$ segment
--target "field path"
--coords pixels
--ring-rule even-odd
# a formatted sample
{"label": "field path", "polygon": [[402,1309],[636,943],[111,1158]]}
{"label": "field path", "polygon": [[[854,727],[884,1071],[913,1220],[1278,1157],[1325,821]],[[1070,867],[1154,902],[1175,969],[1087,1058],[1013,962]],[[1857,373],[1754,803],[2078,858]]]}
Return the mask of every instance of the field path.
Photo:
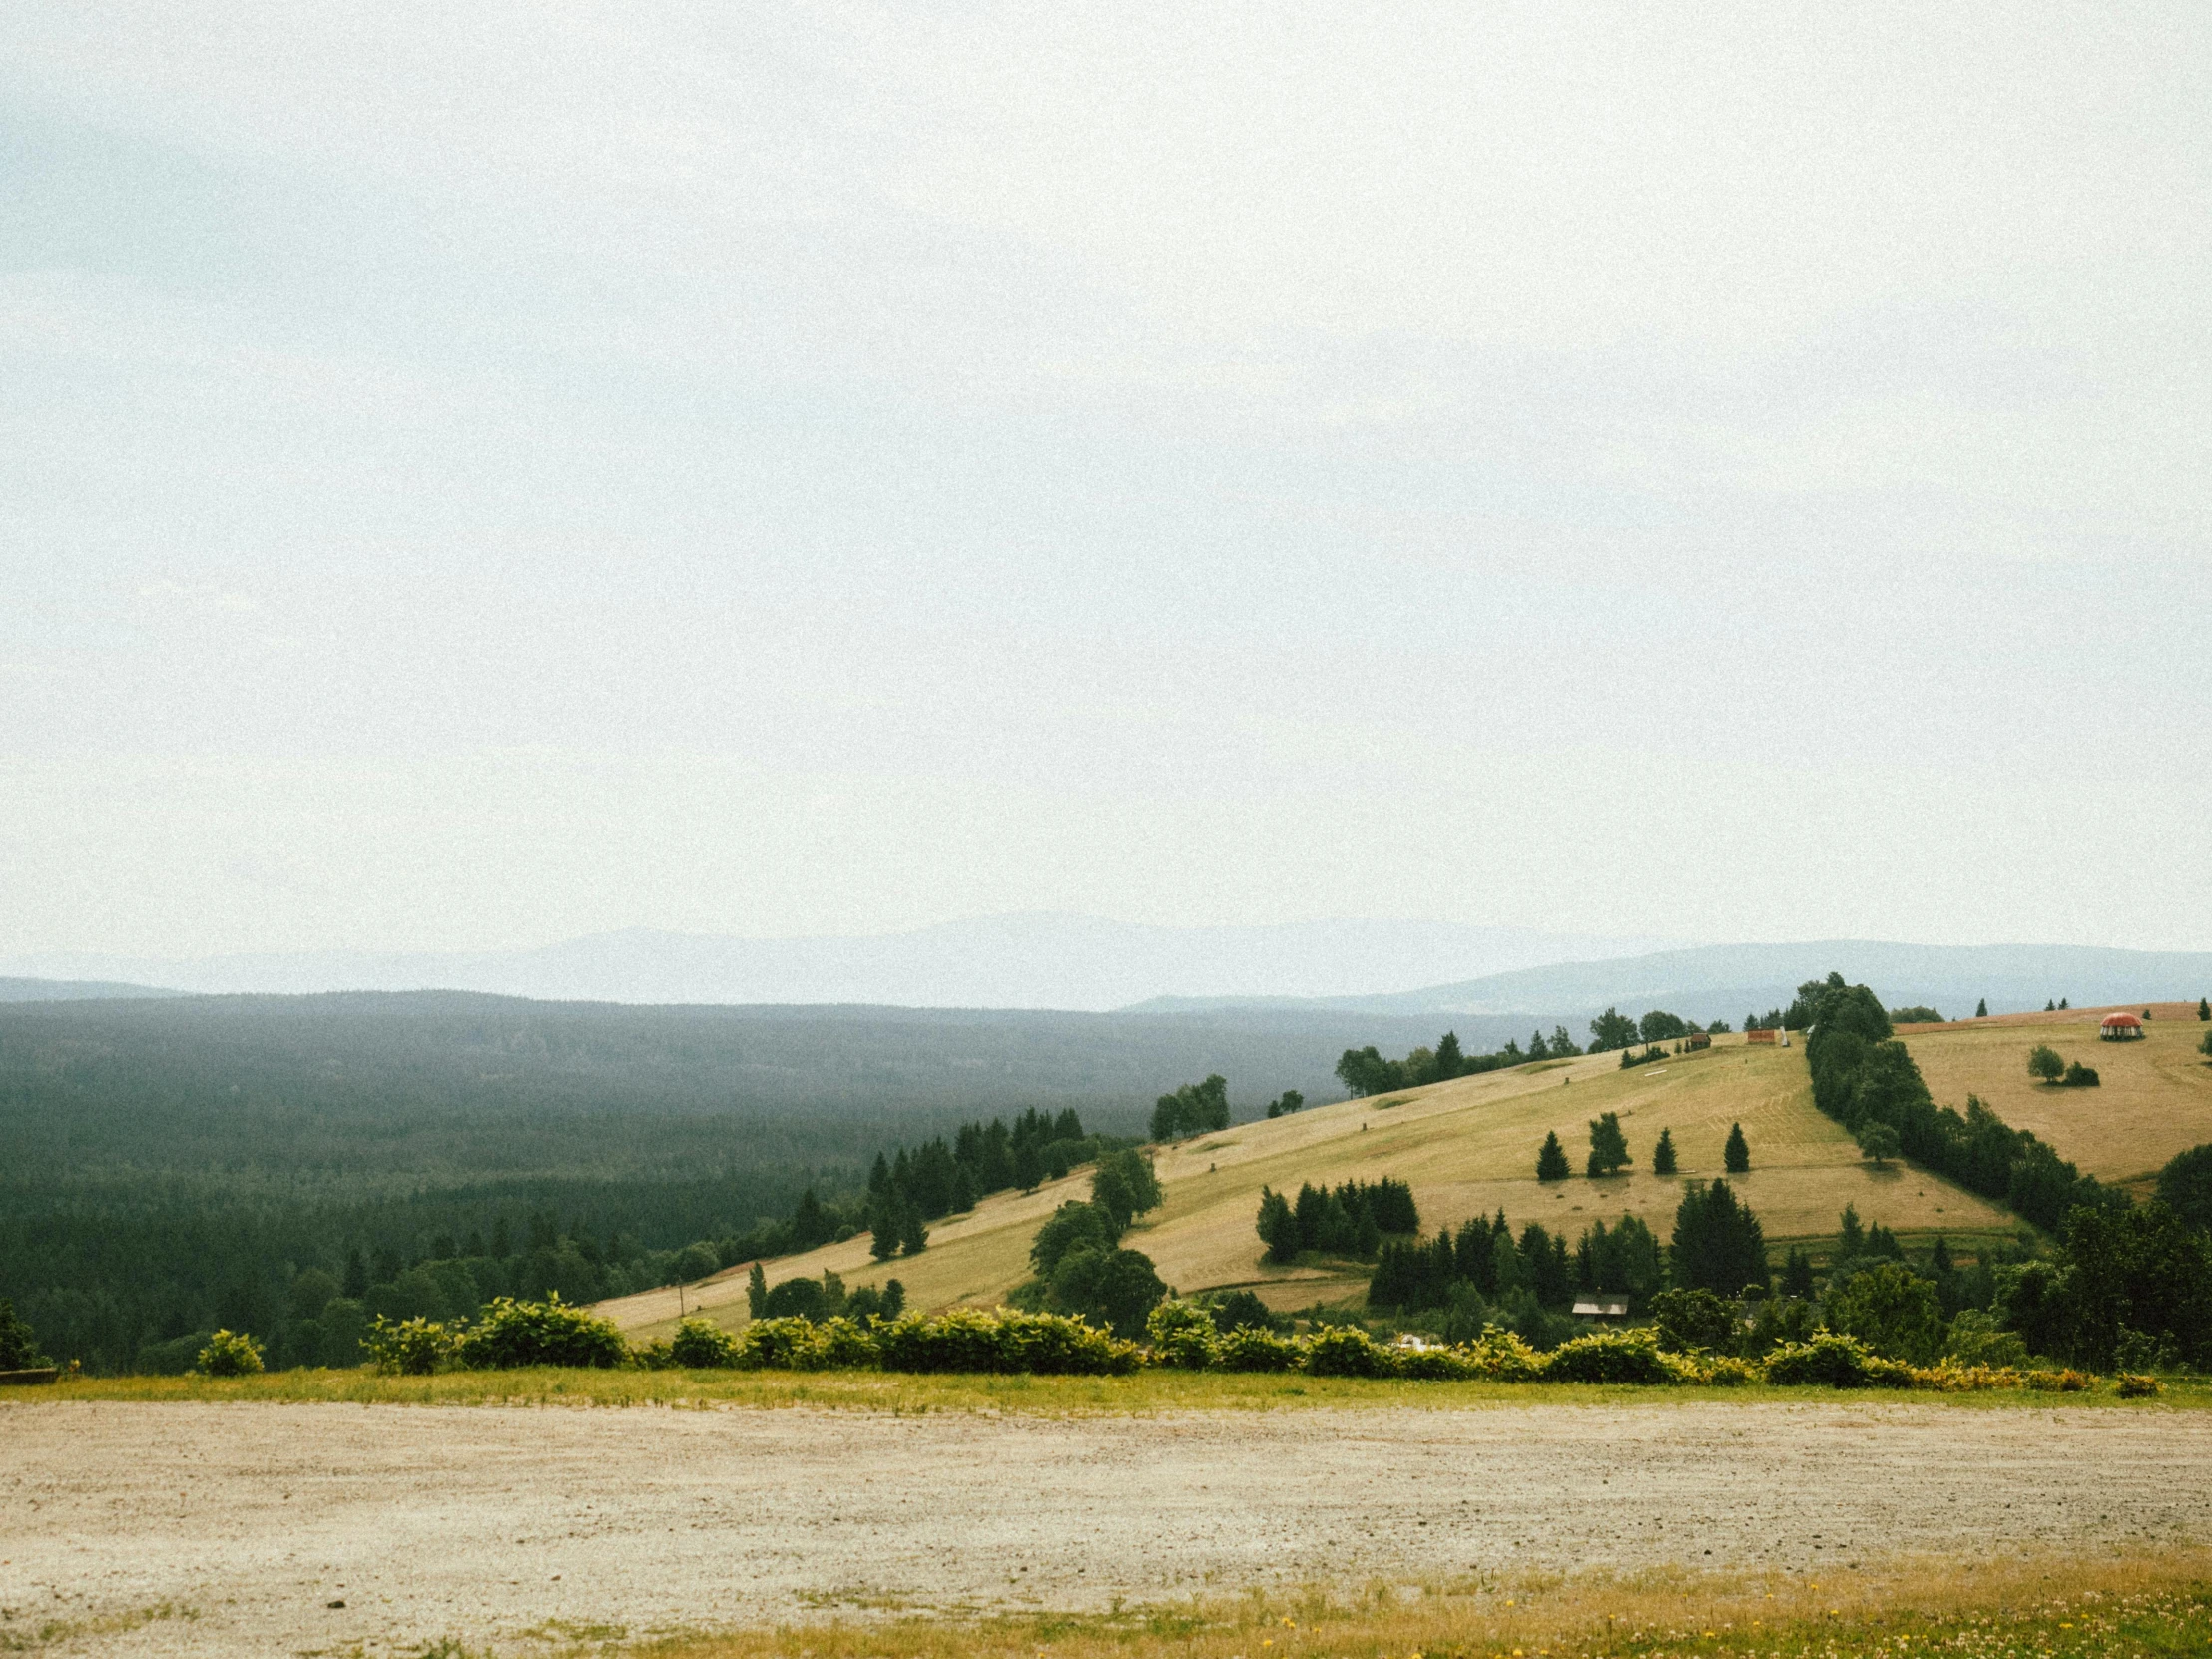
{"label": "field path", "polygon": [[[1250,1412],[1072,1419],[784,1410],[426,1408],[324,1404],[52,1403],[0,1410],[0,1648],[49,1636],[57,1652],[218,1654],[413,1648],[440,1636],[511,1643],[550,1620],[638,1633],[885,1608],[1082,1607],[1268,1584],[1667,1563],[1837,1569],[1886,1553],[1970,1554],[2174,1543],[2203,1533],[2212,1515],[2212,1413],[1894,1404],[1677,1404]],[[166,1602],[195,1612],[122,1629],[132,1616]]]}

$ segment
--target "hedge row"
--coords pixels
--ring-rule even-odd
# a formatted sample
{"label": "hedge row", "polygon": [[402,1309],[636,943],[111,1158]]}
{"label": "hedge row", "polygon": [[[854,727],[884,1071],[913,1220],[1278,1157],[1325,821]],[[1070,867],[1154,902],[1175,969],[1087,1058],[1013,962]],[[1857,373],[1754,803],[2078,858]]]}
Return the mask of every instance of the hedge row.
{"label": "hedge row", "polygon": [[[962,1309],[883,1320],[758,1319],[735,1335],[697,1317],[682,1322],[671,1340],[633,1351],[610,1322],[554,1299],[536,1304],[500,1299],[473,1325],[449,1327],[422,1320],[376,1323],[367,1343],[381,1370],[415,1376],[449,1368],[492,1369],[539,1365],[804,1371],[868,1369],[927,1374],[1127,1375],[1144,1366],[1195,1371],[1418,1380],[1722,1385],[1757,1382],[1949,1391],[2003,1388],[2079,1391],[2094,1385],[2086,1374],[1950,1364],[1921,1369],[1879,1357],[1855,1338],[1827,1332],[1777,1349],[1762,1362],[1664,1351],[1650,1328],[1594,1332],[1541,1354],[1512,1333],[1490,1328],[1472,1344],[1408,1347],[1380,1343],[1358,1328],[1327,1328],[1297,1339],[1247,1327],[1219,1334],[1205,1311],[1179,1300],[1161,1304],[1149,1318],[1147,1346],[1115,1338],[1074,1316]],[[2156,1392],[2148,1379],[2122,1378],[2122,1394]]]}

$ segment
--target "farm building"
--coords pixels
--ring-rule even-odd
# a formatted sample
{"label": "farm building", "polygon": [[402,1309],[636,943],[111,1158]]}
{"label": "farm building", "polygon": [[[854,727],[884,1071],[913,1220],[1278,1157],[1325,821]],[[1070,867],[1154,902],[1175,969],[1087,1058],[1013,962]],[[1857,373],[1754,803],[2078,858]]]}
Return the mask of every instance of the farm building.
{"label": "farm building", "polygon": [[2100,1039],[2108,1041],[2121,1041],[2139,1039],[2145,1035],[2141,1019],[2132,1013],[2117,1012],[2105,1016],[2100,1023]]}
{"label": "farm building", "polygon": [[1712,1039],[1708,1033],[1701,1031],[1696,1031],[1691,1033],[1687,1040],[1686,1047],[1691,1050],[1700,1050],[1710,1048]]}
{"label": "farm building", "polygon": [[1626,1319],[1629,1307],[1628,1299],[1621,1297],[1598,1296],[1581,1298],[1573,1304],[1572,1313],[1579,1317],[1603,1319]]}
{"label": "farm building", "polygon": [[1746,1044],[1776,1044],[1778,1033],[1771,1029],[1746,1029]]}

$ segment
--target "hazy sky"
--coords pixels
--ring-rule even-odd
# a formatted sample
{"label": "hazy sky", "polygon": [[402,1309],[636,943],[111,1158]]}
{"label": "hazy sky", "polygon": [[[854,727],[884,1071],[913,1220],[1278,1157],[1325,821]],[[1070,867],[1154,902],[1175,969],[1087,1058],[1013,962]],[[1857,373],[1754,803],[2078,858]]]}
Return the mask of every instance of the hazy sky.
{"label": "hazy sky", "polygon": [[2212,947],[2212,9],[2174,7],[1126,8],[19,4],[0,8],[0,951],[496,947],[633,924],[754,934],[882,930],[983,912],[1054,908],[1163,923],[1361,914],[1716,939],[1845,936]]}

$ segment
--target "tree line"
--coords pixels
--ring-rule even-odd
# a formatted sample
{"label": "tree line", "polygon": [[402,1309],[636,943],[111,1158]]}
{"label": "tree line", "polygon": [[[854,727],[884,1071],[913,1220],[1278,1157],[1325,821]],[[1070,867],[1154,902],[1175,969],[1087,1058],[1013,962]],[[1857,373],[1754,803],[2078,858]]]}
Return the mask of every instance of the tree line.
{"label": "tree line", "polygon": [[1367,1097],[1540,1061],[1627,1049],[1637,1042],[1653,1044],[1680,1039],[1698,1031],[1728,1032],[1725,1020],[1703,1026],[1658,1009],[1633,1019],[1610,1007],[1590,1022],[1591,1040],[1587,1048],[1577,1044],[1564,1026],[1556,1026],[1548,1039],[1538,1028],[1525,1049],[1514,1039],[1490,1054],[1465,1054],[1454,1031],[1446,1031],[1433,1047],[1416,1047],[1400,1060],[1382,1056],[1375,1045],[1343,1051],[1335,1072],[1353,1097]]}

